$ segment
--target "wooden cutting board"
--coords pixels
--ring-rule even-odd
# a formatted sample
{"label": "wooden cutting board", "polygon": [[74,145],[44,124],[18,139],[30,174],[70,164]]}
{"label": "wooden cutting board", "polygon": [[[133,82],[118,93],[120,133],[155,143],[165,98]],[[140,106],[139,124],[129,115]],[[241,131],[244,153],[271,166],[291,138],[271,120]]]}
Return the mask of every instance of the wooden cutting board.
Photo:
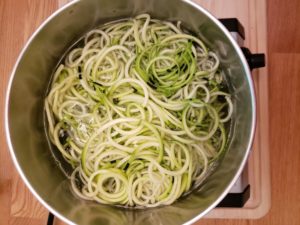
{"label": "wooden cutting board", "polygon": [[[251,196],[245,207],[240,209],[232,208],[228,208],[214,209],[204,217],[209,218],[258,218],[266,214],[270,206],[270,192],[268,126],[268,90],[267,67],[253,72],[253,78],[256,90],[258,110],[257,127],[255,139],[248,166],[249,175],[251,187]],[[9,0],[0,0],[0,27],[5,31],[5,35],[0,35],[0,42],[4,47],[0,59],[0,66],[4,72],[1,76],[1,108],[4,108],[5,91],[10,72],[20,50],[26,41],[41,22],[55,10],[68,2],[68,0],[46,0],[42,2],[38,0]],[[46,224],[48,212],[32,195],[21,180],[13,166],[5,143],[4,127],[2,123],[0,138],[2,148],[0,152],[1,163],[0,166],[0,197],[1,201],[0,208],[0,224]],[[245,46],[249,47],[252,52],[267,52],[266,33],[266,0],[193,0],[214,14],[217,18],[237,17],[244,26],[246,34]],[[213,224],[223,224],[224,221],[215,221],[209,220]],[[205,224],[209,221],[203,219],[195,224]],[[56,220],[56,224],[64,224],[57,220]],[[0,114],[3,118],[3,109]]]}

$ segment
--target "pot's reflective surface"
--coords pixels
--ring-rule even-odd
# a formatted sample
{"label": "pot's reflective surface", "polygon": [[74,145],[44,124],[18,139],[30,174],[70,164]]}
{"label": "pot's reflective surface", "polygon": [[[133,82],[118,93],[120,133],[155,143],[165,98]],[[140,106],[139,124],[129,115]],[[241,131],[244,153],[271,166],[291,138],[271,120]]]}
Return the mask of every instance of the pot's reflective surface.
{"label": "pot's reflective surface", "polygon": [[[57,216],[69,223],[90,225],[97,224],[117,225],[124,224],[178,224],[194,222],[215,206],[225,195],[244,166],[252,142],[255,120],[255,109],[253,88],[248,68],[245,60],[237,46],[217,20],[208,14],[199,7],[187,1],[175,0],[83,0],[75,1],[62,9],[47,20],[35,34],[23,51],[14,69],[8,90],[6,106],[6,130],[8,142],[15,163],[26,184],[40,201]],[[56,164],[50,152],[44,131],[43,116],[43,102],[48,83],[53,71],[64,52],[80,37],[89,30],[98,25],[111,20],[137,15],[146,12],[157,18],[169,20],[180,20],[189,29],[205,41],[208,46],[218,53],[223,68],[230,83],[230,90],[233,96],[234,104],[233,127],[227,152],[221,164],[217,169],[207,180],[200,190],[185,197],[170,206],[151,209],[133,210],[101,205],[93,202],[86,202],[75,197],[70,190],[69,182]]]}

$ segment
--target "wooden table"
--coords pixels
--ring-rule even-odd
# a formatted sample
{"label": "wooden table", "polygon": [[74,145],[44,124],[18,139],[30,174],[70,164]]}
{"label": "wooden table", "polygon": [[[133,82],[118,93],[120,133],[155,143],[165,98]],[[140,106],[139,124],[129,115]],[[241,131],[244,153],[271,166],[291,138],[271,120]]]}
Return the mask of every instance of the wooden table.
{"label": "wooden table", "polygon": [[[300,33],[296,22],[300,17],[297,13],[300,9],[299,0],[282,1],[278,0],[268,0],[272,3],[268,8],[270,49],[269,54],[270,78],[265,81],[270,83],[269,102],[270,118],[262,118],[270,122],[271,132],[270,144],[271,148],[272,188],[272,207],[268,215],[259,220],[226,220],[204,219],[198,222],[197,225],[204,224],[212,225],[223,224],[227,225],[265,224],[280,225],[284,224],[295,225],[300,224],[300,156],[299,151],[300,138],[298,113],[300,108],[299,104],[300,94],[299,88],[300,82],[299,74],[300,70]],[[1,118],[3,118],[3,113],[6,85],[16,58],[25,42],[42,21],[59,7],[61,0],[0,0],[0,42],[1,50],[0,59],[1,89],[0,96]],[[37,202],[26,188],[15,170],[9,155],[5,140],[4,126],[1,119],[1,130],[0,139],[2,147],[0,151],[0,224],[21,225],[35,225],[45,224],[48,212]],[[266,51],[266,44],[259,41],[265,33],[260,33],[257,29],[263,28],[262,32],[265,32],[266,20],[262,19],[266,16],[266,10],[265,0],[196,0],[202,5],[213,12],[219,17],[238,17],[245,26],[247,34],[246,44],[254,51]]]}

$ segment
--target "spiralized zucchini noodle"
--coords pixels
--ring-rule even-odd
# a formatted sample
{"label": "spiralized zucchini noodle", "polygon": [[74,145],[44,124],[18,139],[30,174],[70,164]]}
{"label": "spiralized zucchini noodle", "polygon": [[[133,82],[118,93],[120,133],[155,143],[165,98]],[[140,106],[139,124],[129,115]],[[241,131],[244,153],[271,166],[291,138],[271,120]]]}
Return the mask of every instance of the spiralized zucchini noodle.
{"label": "spiralized zucchini noodle", "polygon": [[112,22],[90,31],[82,39],[82,44],[70,50],[55,72],[50,89],[45,101],[45,110],[48,123],[49,138],[65,159],[74,168],[71,178],[72,190],[83,199],[92,200],[105,204],[121,205],[127,207],[152,207],[171,204],[181,196],[188,193],[203,182],[211,166],[225,150],[227,139],[225,124],[230,122],[233,107],[230,95],[226,91],[224,77],[219,67],[219,60],[216,54],[207,48],[201,40],[189,34],[182,29],[179,22],[175,23],[153,19],[146,13],[136,17]]}

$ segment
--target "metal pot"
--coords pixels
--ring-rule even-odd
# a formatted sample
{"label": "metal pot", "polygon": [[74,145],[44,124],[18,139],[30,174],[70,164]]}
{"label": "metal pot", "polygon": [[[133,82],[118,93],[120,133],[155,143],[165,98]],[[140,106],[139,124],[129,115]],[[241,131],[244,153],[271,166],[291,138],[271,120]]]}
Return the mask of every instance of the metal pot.
{"label": "metal pot", "polygon": [[[42,24],[26,44],[17,61],[12,73],[7,92],[5,114],[5,120],[7,140],[13,160],[22,178],[35,197],[48,209],[58,217],[69,224],[83,224],[87,225],[98,224],[116,225],[123,224],[190,224],[196,221],[216,206],[226,194],[237,179],[245,164],[252,142],[255,126],[255,99],[253,86],[247,62],[241,50],[224,26],[220,22],[201,7],[189,1],[175,0],[76,0],[57,11]],[[51,76],[59,60],[69,47],[85,33],[96,26],[108,21],[123,18],[130,17],[147,12],[153,17],[165,20],[180,20],[184,26],[200,37],[207,45],[217,53],[229,83],[229,87],[234,103],[234,110],[230,140],[227,146],[227,153],[216,170],[198,190],[169,206],[149,209],[126,209],[103,205],[78,199],[70,190],[69,181],[57,165],[50,152],[44,130],[43,109],[44,96]]]}

